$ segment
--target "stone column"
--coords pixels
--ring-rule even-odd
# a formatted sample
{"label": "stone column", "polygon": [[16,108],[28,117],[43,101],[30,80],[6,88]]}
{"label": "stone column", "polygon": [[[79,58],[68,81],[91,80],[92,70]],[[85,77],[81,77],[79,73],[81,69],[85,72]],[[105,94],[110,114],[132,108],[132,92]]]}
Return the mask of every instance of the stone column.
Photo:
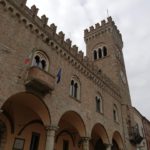
{"label": "stone column", "polygon": [[105,149],[107,150],[111,150],[111,146],[109,146]]}
{"label": "stone column", "polygon": [[55,134],[55,133],[58,128],[57,126],[47,126],[46,128],[47,134],[46,145],[45,150],[54,150]]}
{"label": "stone column", "polygon": [[89,142],[90,138],[88,137],[82,137],[82,140],[83,150],[89,150]]}
{"label": "stone column", "polygon": [[110,144],[106,144],[106,150],[111,150],[112,145]]}

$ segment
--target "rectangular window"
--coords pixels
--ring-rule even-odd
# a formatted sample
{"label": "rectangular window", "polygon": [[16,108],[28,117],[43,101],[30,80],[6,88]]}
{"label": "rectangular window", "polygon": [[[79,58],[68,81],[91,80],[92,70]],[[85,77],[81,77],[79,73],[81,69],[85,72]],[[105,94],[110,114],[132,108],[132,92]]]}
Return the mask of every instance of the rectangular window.
{"label": "rectangular window", "polygon": [[40,138],[40,134],[38,133],[33,132],[32,135],[30,147],[30,150],[38,150],[39,142]]}
{"label": "rectangular window", "polygon": [[96,110],[97,112],[101,112],[100,108],[101,108],[100,104],[101,106],[100,100],[96,95]]}
{"label": "rectangular window", "polygon": [[117,121],[116,112],[114,109],[113,112],[114,121]]}
{"label": "rectangular window", "polygon": [[63,150],[69,150],[69,141],[65,140],[63,142]]}

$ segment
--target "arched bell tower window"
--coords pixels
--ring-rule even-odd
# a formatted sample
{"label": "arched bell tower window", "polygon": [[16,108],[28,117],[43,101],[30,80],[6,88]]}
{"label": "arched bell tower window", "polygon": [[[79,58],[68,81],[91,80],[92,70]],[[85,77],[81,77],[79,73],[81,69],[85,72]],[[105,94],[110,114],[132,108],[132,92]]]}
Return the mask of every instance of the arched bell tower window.
{"label": "arched bell tower window", "polygon": [[45,55],[46,54],[41,51],[36,51],[33,56],[32,65],[33,66],[39,67],[41,69],[45,71],[48,71],[49,67],[49,60],[47,56]]}
{"label": "arched bell tower window", "polygon": [[80,84],[79,79],[75,76],[73,76],[70,83],[70,96],[78,100],[80,100]]}
{"label": "arched bell tower window", "polygon": [[94,57],[94,60],[97,60],[97,51],[95,49],[93,53]]}
{"label": "arched bell tower window", "polygon": [[107,49],[104,45],[103,50],[103,55],[104,57],[107,56]]}
{"label": "arched bell tower window", "polygon": [[98,50],[99,58],[102,58],[102,49],[100,47]]}
{"label": "arched bell tower window", "polygon": [[93,51],[93,54],[94,60],[100,59],[106,57],[108,53],[107,51],[107,47],[106,46],[102,46],[100,47],[99,47]]}

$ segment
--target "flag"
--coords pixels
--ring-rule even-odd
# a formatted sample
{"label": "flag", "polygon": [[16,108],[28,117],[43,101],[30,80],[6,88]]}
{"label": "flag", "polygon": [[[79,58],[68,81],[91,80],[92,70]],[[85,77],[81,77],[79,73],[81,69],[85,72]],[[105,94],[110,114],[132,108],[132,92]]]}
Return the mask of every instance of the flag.
{"label": "flag", "polygon": [[30,63],[30,58],[25,58],[24,63],[25,65],[26,63],[26,65]]}
{"label": "flag", "polygon": [[27,58],[24,59],[24,64],[26,64],[26,65],[31,63],[31,61],[33,53],[37,50],[34,48]]}
{"label": "flag", "polygon": [[62,69],[60,68],[57,74],[57,83],[59,83],[61,79]]}

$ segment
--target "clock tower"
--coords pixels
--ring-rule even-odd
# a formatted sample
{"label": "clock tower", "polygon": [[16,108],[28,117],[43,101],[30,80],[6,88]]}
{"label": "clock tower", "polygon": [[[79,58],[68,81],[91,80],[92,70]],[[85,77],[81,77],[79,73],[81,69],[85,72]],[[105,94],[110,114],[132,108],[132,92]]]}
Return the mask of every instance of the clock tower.
{"label": "clock tower", "polygon": [[[132,149],[132,148],[128,139],[130,138],[129,135],[129,131],[128,129],[134,124],[132,112],[132,108],[129,90],[124,61],[122,48],[123,50],[123,43],[121,34],[111,17],[108,17],[106,22],[105,20],[101,21],[101,26],[99,23],[95,24],[95,27],[91,26],[89,30],[87,28],[84,32],[84,38],[86,45],[86,50],[87,56],[98,68],[101,73],[101,71],[105,74],[119,87],[121,96],[120,99],[119,103],[121,104],[121,111],[124,131],[125,135],[125,140],[124,138],[127,147],[129,147],[126,149]],[[127,122],[131,122],[129,126]]]}
{"label": "clock tower", "polygon": [[122,49],[123,47],[123,43],[121,34],[111,17],[108,17],[106,22],[105,20],[101,21],[101,26],[99,23],[95,24],[95,27],[91,26],[89,30],[87,28],[84,32],[84,38],[86,45],[86,49],[87,55],[91,62],[92,60],[99,69],[99,71],[101,71],[109,77],[119,88],[123,99],[122,102],[123,104],[127,104],[131,105],[130,97],[126,75],[126,73],[123,55]]}

